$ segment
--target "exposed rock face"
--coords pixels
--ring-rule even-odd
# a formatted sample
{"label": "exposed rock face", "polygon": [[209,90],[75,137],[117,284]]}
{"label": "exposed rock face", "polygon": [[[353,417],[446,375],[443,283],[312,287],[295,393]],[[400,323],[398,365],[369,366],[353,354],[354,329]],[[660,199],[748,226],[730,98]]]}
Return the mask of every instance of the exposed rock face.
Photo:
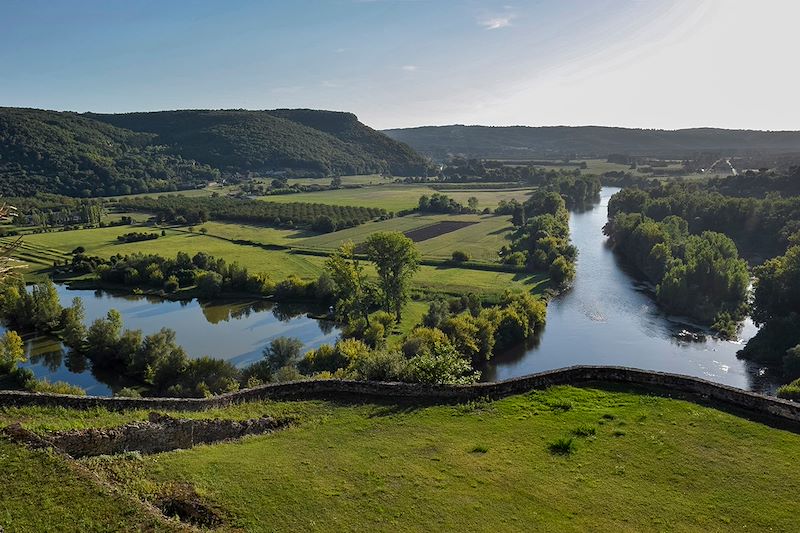
{"label": "exposed rock face", "polygon": [[184,448],[190,448],[197,444],[210,443],[239,438],[249,435],[264,434],[286,426],[288,422],[267,417],[238,421],[218,419],[193,420],[189,419],[178,419],[157,413],[150,413],[148,421],[130,423],[116,428],[67,431],[54,432],[44,436],[35,435],[16,424],[5,429],[5,433],[13,439],[32,447],[52,446],[76,458],[89,456],[117,454],[129,451],[137,451],[143,453],[155,453]]}

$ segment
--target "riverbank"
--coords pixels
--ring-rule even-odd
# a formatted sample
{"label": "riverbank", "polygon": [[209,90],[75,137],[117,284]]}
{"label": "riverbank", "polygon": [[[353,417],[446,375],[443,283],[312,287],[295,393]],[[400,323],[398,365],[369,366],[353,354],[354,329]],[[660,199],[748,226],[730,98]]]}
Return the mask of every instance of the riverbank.
{"label": "riverbank", "polygon": [[609,364],[689,375],[748,390],[774,394],[782,379],[765,366],[738,359],[737,353],[745,342],[759,330],[751,321],[746,319],[736,341],[726,341],[709,336],[700,342],[682,337],[681,331],[692,330],[683,319],[665,314],[659,309],[646,286],[638,281],[607,244],[602,229],[607,220],[608,199],[620,188],[604,187],[601,192],[601,202],[590,209],[570,213],[570,234],[578,253],[576,277],[570,290],[552,299],[548,306],[546,327],[533,344],[495,358],[487,367],[486,380],[499,380],[571,365],[602,365]]}

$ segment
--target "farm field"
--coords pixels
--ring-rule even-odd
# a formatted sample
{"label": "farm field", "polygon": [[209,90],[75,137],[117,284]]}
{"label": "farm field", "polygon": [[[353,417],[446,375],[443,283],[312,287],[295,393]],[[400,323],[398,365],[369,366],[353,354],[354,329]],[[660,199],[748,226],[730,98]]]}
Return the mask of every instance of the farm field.
{"label": "farm field", "polygon": [[179,250],[193,255],[201,251],[215,256],[225,258],[227,262],[237,262],[254,272],[269,272],[273,279],[279,280],[294,274],[306,278],[317,277],[321,271],[324,258],[286,253],[282,251],[266,250],[257,247],[238,245],[210,235],[203,235],[199,233],[190,233],[186,230],[166,229],[166,236],[155,240],[121,244],[117,243],[116,236],[133,231],[148,231],[150,228],[124,227],[105,228],[36,234],[24,236],[23,242],[41,249],[69,252],[78,246],[84,246],[87,254],[107,258],[115,254],[150,253],[173,258]]}
{"label": "farm field", "polygon": [[[359,175],[341,176],[342,185],[366,185],[389,184],[393,182],[394,178],[384,178],[378,174],[371,174],[367,175]],[[289,178],[287,181],[289,185],[323,185],[325,186],[330,185],[332,178],[328,177],[324,178],[314,178],[306,177],[304,178]],[[259,181],[269,183],[270,180],[262,179]]]}
{"label": "farm field", "polygon": [[454,250],[460,250],[469,254],[472,259],[484,261],[495,261],[500,248],[509,242],[507,238],[511,230],[510,216],[478,215],[408,215],[387,220],[369,223],[327,234],[313,236],[291,243],[304,248],[333,250],[349,239],[357,244],[364,241],[370,234],[380,231],[400,231],[406,233],[447,221],[465,221],[477,223],[431,238],[416,242],[417,248],[424,257],[437,258],[449,258]]}
{"label": "farm field", "polygon": [[[422,185],[385,185],[378,187],[368,187],[357,189],[340,189],[332,191],[325,191],[260,197],[260,200],[286,203],[297,202],[311,202],[338,205],[358,206],[382,208],[393,212],[417,207],[420,196],[433,194],[438,191]],[[450,191],[445,194],[465,205],[468,198],[474,196],[478,199],[479,209],[496,207],[501,200],[509,201],[513,198],[521,202],[529,197],[530,189],[514,190],[470,190]]]}
{"label": "farm field", "polygon": [[[227,229],[228,224],[211,222],[198,227],[192,234],[185,228],[166,228],[166,236],[154,240],[121,244],[117,242],[117,236],[132,231],[152,231],[149,227],[126,226],[24,235],[20,258],[28,262],[30,273],[35,274],[53,265],[53,259],[70,259],[69,253],[78,246],[83,246],[87,254],[107,258],[115,254],[150,253],[173,258],[179,250],[192,255],[200,251],[243,265],[253,272],[267,272],[276,282],[294,274],[307,279],[316,278],[323,270],[325,257],[280,250],[271,250],[228,242],[227,238],[244,238],[250,240],[262,234],[261,242],[268,244],[294,244],[294,230],[281,230],[246,226],[237,233],[237,223]],[[452,267],[439,267],[423,265],[414,278],[413,285],[418,290],[437,293],[475,292],[485,294],[501,294],[505,289],[541,291],[546,284],[546,278],[539,275],[498,272]],[[367,265],[367,275],[376,276],[372,265]],[[201,235],[199,227],[208,227],[209,235]],[[228,234],[223,238],[215,237],[215,231]],[[470,230],[481,225],[475,224],[465,229]],[[430,239],[431,243],[448,235]],[[303,239],[297,238],[298,247]]]}
{"label": "farm field", "polygon": [[[220,531],[319,531],[342,530],[377,531],[455,530],[486,531],[795,531],[797,523],[795,496],[800,488],[799,435],[695,403],[653,395],[642,389],[561,386],[498,400],[434,406],[309,401],[248,403],[197,413],[170,413],[180,417],[245,419],[265,415],[294,417],[296,424],[275,433],[180,451],[141,456],[133,454],[84,460],[80,463],[132,496],[154,501],[172,483],[188,483],[223,520]],[[129,531],[153,526],[129,501],[76,475],[64,460],[45,452],[31,452],[0,439],[0,482],[16,490],[0,492],[0,523],[15,531],[34,531],[58,521],[69,531],[106,531],[111,524]],[[7,408],[0,411],[0,425],[18,420],[34,431],[114,426],[147,417],[147,411],[108,412],[101,409],[80,412],[57,408]],[[556,439],[572,439],[572,451],[563,455],[550,450]],[[177,530],[177,522],[162,522],[155,530]]]}
{"label": "farm field", "polygon": [[[200,228],[205,228],[210,236],[211,235],[233,240],[247,240],[261,244],[294,245],[317,234],[310,231],[299,229],[286,229],[233,222],[225,222],[209,221],[199,225],[194,229],[198,232]],[[184,228],[180,228],[179,231],[189,231]]]}

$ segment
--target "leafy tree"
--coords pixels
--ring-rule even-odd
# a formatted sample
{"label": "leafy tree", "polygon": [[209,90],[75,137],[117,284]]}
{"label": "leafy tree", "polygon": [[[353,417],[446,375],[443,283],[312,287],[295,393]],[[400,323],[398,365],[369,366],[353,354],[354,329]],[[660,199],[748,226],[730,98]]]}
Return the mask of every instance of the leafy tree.
{"label": "leafy tree", "polygon": [[394,312],[398,322],[400,321],[402,308],[408,300],[410,283],[413,274],[419,270],[419,262],[420,256],[412,240],[399,232],[381,232],[370,235],[367,239],[365,245],[370,260],[375,263],[380,282],[379,284],[385,311]]}
{"label": "leafy tree", "polygon": [[444,299],[438,298],[430,302],[427,313],[423,317],[422,321],[423,325],[429,328],[438,328],[441,323],[449,316],[449,304]]}
{"label": "leafy tree", "polygon": [[336,252],[329,257],[325,264],[326,270],[330,275],[336,287],[336,294],[338,298],[337,307],[337,313],[347,322],[352,322],[355,318],[360,317],[369,325],[369,309],[371,305],[371,290],[366,281],[363,267],[355,254],[355,245],[350,241],[345,241]]}
{"label": "leafy tree", "polygon": [[14,331],[6,331],[0,339],[0,369],[2,369],[7,373],[13,371],[18,363],[22,363],[26,361],[25,350],[24,344],[20,336]]}
{"label": "leafy tree", "polygon": [[62,336],[66,345],[80,351],[86,338],[87,330],[84,324],[86,318],[82,299],[76,296],[72,302],[72,306],[64,310],[62,321],[63,329]]}
{"label": "leafy tree", "polygon": [[312,230],[321,233],[328,233],[336,231],[336,224],[330,216],[326,215],[321,215],[316,218],[312,224]]}
{"label": "leafy tree", "polygon": [[270,345],[265,348],[263,354],[264,358],[269,362],[269,367],[273,373],[286,366],[295,366],[301,357],[301,351],[304,345],[299,339],[286,337],[277,337],[271,341]]}

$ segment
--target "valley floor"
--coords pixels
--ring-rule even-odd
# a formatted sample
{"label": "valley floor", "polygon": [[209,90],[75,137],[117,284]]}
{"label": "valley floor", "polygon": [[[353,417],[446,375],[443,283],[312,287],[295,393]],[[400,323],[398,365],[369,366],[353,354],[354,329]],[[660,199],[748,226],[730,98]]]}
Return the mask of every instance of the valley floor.
{"label": "valley floor", "polygon": [[[114,495],[88,479],[78,476],[65,460],[47,452],[33,452],[0,439],[0,524],[8,531],[47,531],[170,530],[182,527],[176,520],[158,521],[136,504],[137,497],[155,503],[176,486],[189,487],[221,520],[220,531],[406,531],[429,530],[492,531],[796,531],[800,526],[796,496],[800,487],[800,435],[708,407],[633,390],[612,388],[558,387],[490,402],[421,407],[389,404],[347,404],[319,401],[250,403],[199,413],[174,413],[183,417],[218,417],[243,419],[264,415],[295,418],[295,425],[276,433],[182,451],[143,456],[136,454],[82,460],[78,462],[117,487]],[[0,409],[0,426],[16,421],[35,431],[118,425],[148,416],[142,411],[119,413],[36,408]],[[572,453],[559,454],[557,440],[572,441]]]}

